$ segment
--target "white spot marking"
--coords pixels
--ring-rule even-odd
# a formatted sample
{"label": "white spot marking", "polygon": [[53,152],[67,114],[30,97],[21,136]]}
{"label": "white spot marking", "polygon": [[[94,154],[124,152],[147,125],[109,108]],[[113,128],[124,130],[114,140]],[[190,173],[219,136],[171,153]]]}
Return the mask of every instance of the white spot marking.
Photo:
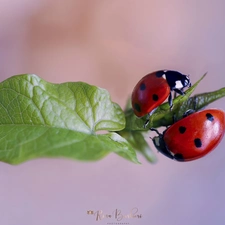
{"label": "white spot marking", "polygon": [[164,74],[161,76],[165,79],[166,79],[166,75]]}
{"label": "white spot marking", "polygon": [[160,145],[160,138],[158,137],[154,137],[153,139],[155,142],[155,144],[158,148]]}
{"label": "white spot marking", "polygon": [[189,83],[189,78],[185,80],[185,82],[184,86],[187,86]]}
{"label": "white spot marking", "polygon": [[178,80],[174,83],[176,83],[175,88],[178,89],[183,88],[183,85],[180,80]]}

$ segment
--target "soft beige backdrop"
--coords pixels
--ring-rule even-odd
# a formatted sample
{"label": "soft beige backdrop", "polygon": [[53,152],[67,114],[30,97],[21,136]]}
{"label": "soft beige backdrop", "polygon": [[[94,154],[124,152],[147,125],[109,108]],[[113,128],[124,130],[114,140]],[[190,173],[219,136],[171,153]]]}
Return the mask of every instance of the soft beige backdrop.
{"label": "soft beige backdrop", "polygon": [[[195,92],[211,91],[225,86],[225,0],[219,0],[66,0],[62,1],[50,0],[21,0],[16,1],[0,0],[0,79],[3,80],[15,74],[34,73],[51,82],[83,81],[108,89],[114,101],[123,107],[136,82],[147,73],[159,69],[174,69],[190,75],[193,83],[208,70],[208,74]],[[107,214],[118,208],[126,215],[134,207],[138,207],[139,212],[144,216],[140,219],[122,220],[131,225],[225,225],[225,139],[216,150],[205,158],[188,163],[180,163],[172,161],[157,153],[158,163],[154,165],[149,164],[143,157],[138,156],[143,165],[135,165],[113,154],[100,161],[92,163],[84,163],[62,159],[42,159],[30,161],[18,166],[12,166],[0,163],[0,225],[73,225],[116,224],[115,220],[106,219],[99,222],[94,221],[93,217],[86,214],[87,210],[102,210]],[[212,106],[225,109],[225,99],[215,102]]]}

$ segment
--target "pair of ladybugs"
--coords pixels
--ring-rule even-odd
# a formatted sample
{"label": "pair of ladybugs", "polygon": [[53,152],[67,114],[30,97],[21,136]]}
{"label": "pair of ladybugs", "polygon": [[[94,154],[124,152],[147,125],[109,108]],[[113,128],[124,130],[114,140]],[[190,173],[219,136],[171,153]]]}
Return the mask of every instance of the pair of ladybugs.
{"label": "pair of ladybugs", "polygon": [[[214,109],[209,109],[185,115],[185,117],[172,125],[161,134],[156,129],[152,128],[150,129],[154,131],[159,135],[153,138],[153,142],[158,151],[170,158],[179,161],[191,161],[202,157],[214,149],[220,143],[225,131],[225,114],[222,110]],[[166,70],[160,70],[147,75],[140,80],[135,87],[132,94],[132,106],[136,116],[141,117],[147,114],[152,115],[156,108],[167,98],[171,109],[173,105],[172,94],[173,91],[184,96],[184,88],[192,86],[188,75],[184,75],[176,71]]]}

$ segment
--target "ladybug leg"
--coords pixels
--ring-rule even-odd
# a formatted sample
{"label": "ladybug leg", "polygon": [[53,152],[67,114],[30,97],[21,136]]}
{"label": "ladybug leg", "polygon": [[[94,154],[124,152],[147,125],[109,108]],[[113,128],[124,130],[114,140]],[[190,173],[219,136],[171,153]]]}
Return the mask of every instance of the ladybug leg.
{"label": "ladybug leg", "polygon": [[144,124],[144,128],[146,128],[150,121],[148,118]]}
{"label": "ladybug leg", "polygon": [[146,128],[150,121],[150,119],[149,119],[151,115],[155,112],[157,108],[154,109],[148,114],[146,122],[144,124],[144,128]]}
{"label": "ladybug leg", "polygon": [[173,100],[174,99],[176,98],[176,94],[178,93],[174,92]]}
{"label": "ladybug leg", "polygon": [[192,109],[188,109],[183,115],[183,119],[184,118],[194,113],[196,111]]}
{"label": "ladybug leg", "polygon": [[172,92],[173,90],[174,92],[174,100],[176,97],[177,92],[179,95],[185,95],[185,91],[184,93],[183,88],[179,89],[175,88],[173,88],[170,93],[168,100],[170,106],[170,110],[172,110],[173,105]]}
{"label": "ladybug leg", "polygon": [[183,88],[181,89],[175,89],[177,88],[173,89],[175,92],[181,95],[185,95],[185,91],[184,93]]}
{"label": "ladybug leg", "polygon": [[168,100],[170,108],[170,112],[172,109],[173,105],[172,92],[171,90],[170,93]]}

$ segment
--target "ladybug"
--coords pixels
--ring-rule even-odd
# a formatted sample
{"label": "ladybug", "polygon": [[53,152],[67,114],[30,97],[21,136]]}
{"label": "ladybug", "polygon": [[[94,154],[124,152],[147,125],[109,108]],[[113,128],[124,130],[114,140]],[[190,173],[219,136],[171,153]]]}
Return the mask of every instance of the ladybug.
{"label": "ladybug", "polygon": [[180,72],[169,70],[159,70],[146,75],[140,80],[134,88],[131,99],[132,103],[132,107],[134,112],[137,117],[141,117],[147,114],[152,115],[153,113],[160,104],[164,102],[167,97],[171,109],[173,105],[172,96],[172,91],[173,91],[181,95],[185,94],[183,90],[186,87],[191,86],[190,80],[188,75],[181,74]]}
{"label": "ladybug", "polygon": [[189,161],[194,160],[200,158],[204,156],[213,150],[219,143],[222,139],[225,131],[225,115],[224,111],[217,109],[209,109],[197,112],[188,115],[167,128],[161,135],[156,129],[152,128],[150,129],[154,131],[159,135],[152,139],[155,146],[157,150],[169,158],[174,159],[178,161]]}

